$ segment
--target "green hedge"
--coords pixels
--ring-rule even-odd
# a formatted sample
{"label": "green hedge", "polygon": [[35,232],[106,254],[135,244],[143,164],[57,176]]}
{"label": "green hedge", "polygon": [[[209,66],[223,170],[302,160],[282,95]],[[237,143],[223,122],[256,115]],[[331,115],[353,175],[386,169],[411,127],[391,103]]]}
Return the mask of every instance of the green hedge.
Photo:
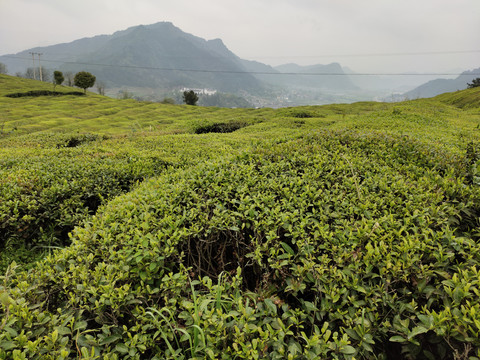
{"label": "green hedge", "polygon": [[235,122],[221,123],[216,123],[204,125],[203,126],[201,125],[195,128],[195,133],[197,134],[212,133],[230,133],[247,126],[250,125],[244,122],[240,122],[234,121]]}
{"label": "green hedge", "polygon": [[29,272],[8,271],[0,288],[0,357],[8,359],[187,359],[200,358],[223,359],[354,359],[380,359],[403,358],[427,359],[480,358],[480,298],[478,225],[480,192],[477,186],[467,184],[463,160],[406,138],[347,132],[326,132],[315,135],[271,141],[228,161],[212,161],[161,176],[114,200],[87,223],[74,231],[72,246],[55,253]]}
{"label": "green hedge", "polygon": [[69,95],[80,96],[84,96],[86,95],[82,92],[75,91],[65,92],[54,91],[44,90],[30,90],[32,91],[21,92],[4,95],[7,97],[13,98],[28,97],[50,96],[60,96]]}
{"label": "green hedge", "polygon": [[29,262],[53,246],[64,246],[69,244],[68,234],[74,227],[95,213],[99,206],[112,198],[128,191],[138,182],[162,172],[170,164],[160,158],[146,154],[142,156],[117,154],[113,152],[97,151],[79,148],[81,144],[95,143],[99,136],[87,135],[63,135],[44,139],[57,147],[35,150],[11,151],[9,156],[3,156],[0,162],[0,219],[0,268],[3,273],[7,264],[13,260],[20,262]]}

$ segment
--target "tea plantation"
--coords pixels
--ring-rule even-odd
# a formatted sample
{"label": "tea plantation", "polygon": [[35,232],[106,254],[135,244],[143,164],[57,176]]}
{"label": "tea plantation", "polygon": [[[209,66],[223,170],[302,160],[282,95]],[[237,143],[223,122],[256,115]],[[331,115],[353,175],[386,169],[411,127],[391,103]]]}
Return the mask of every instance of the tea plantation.
{"label": "tea plantation", "polygon": [[57,86],[56,91],[66,95],[51,94],[52,85],[0,75],[0,359],[480,359],[480,89],[472,89],[431,98],[392,104],[371,102],[279,109],[222,109],[116,100],[92,94],[71,94],[75,89]]}

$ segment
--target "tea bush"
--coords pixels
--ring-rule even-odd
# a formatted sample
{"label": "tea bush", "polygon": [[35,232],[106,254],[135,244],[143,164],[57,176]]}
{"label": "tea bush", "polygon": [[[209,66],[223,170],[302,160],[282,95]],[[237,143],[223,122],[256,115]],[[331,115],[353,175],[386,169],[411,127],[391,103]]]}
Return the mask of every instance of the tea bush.
{"label": "tea bush", "polygon": [[[89,153],[78,147],[83,143],[94,142],[99,137],[92,135],[62,135],[49,139],[58,149],[8,151],[11,157],[2,157],[0,172],[0,247],[1,251],[0,262],[0,269],[5,270],[7,261],[15,259],[20,262],[31,259],[34,253],[41,254],[47,249],[53,246],[63,246],[69,243],[68,233],[90,215],[94,214],[99,206],[108,200],[131,189],[137,182],[163,171],[170,163],[149,154],[136,158],[133,153],[129,156],[116,156],[112,153]],[[32,255],[22,251],[18,252],[19,248],[32,251]],[[68,149],[75,145],[75,149]]]}
{"label": "tea bush", "polygon": [[47,359],[51,358],[148,359],[238,358],[307,359],[399,358],[440,359],[479,357],[480,313],[478,269],[480,253],[478,238],[479,189],[466,183],[463,161],[417,141],[374,133],[325,131],[315,134],[271,140],[228,160],[214,159],[198,165],[166,173],[111,201],[84,225],[73,230],[73,245],[53,254],[29,272],[7,271],[1,290],[2,322],[0,336],[0,357],[11,358]]}
{"label": "tea bush", "polygon": [[29,263],[42,256],[53,247],[69,244],[68,233],[76,226],[94,214],[99,206],[116,196],[126,192],[143,180],[159,174],[169,168],[183,167],[220,156],[230,156],[252,144],[252,139],[238,139],[229,143],[219,135],[213,134],[200,137],[194,135],[109,137],[105,135],[60,133],[41,133],[30,135],[3,139],[0,148],[0,195],[3,200],[0,203],[0,272],[4,272],[9,263],[14,260],[19,264]]}
{"label": "tea bush", "polygon": [[86,94],[81,92],[76,91],[64,92],[57,91],[41,90],[32,90],[25,92],[13,93],[5,95],[7,97],[13,98],[28,97],[49,96],[61,96],[70,95],[79,96],[83,96]]}
{"label": "tea bush", "polygon": [[[163,105],[95,96],[0,98],[0,248],[0,359],[234,359],[479,359],[480,306],[479,301],[479,193],[480,175],[477,89],[395,104],[369,102],[285,109],[226,109]],[[0,75],[0,95],[48,88],[52,85]],[[196,128],[237,122],[250,125],[232,133],[193,134]],[[39,263],[19,266],[11,261],[33,262],[45,248],[49,255]]]}
{"label": "tea bush", "polygon": [[231,122],[227,123],[216,123],[205,125],[201,125],[195,128],[195,133],[197,134],[210,133],[228,133],[233,132],[244,127],[248,126],[248,124],[243,122]]}

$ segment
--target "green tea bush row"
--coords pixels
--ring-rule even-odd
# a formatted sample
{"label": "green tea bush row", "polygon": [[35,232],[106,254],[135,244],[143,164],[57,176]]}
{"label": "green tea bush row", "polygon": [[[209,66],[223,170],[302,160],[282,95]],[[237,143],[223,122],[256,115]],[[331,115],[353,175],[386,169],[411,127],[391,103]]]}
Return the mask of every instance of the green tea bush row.
{"label": "green tea bush row", "polygon": [[[151,136],[132,136],[114,137],[85,133],[39,133],[3,139],[1,143],[0,154],[1,193],[5,196],[5,201],[0,201],[0,206],[4,212],[3,216],[0,258],[0,272],[4,271],[9,263],[14,260],[18,263],[30,263],[52,247],[68,243],[68,232],[85,219],[95,213],[97,207],[115,196],[130,190],[137,182],[163,172],[166,167],[182,167],[221,156],[230,156],[253,143],[253,139],[240,137],[228,140],[221,135],[214,134],[202,137],[193,135]],[[29,233],[22,230],[28,225]],[[35,218],[42,213],[42,219]]]}
{"label": "green tea bush row", "polygon": [[202,125],[195,128],[195,134],[214,133],[228,133],[233,132],[244,127],[248,126],[248,124],[244,122],[233,122],[225,123],[221,122],[223,123],[215,123],[206,125]]}
{"label": "green tea bush row", "polygon": [[166,174],[145,183],[130,193],[114,199],[90,220],[74,230],[72,245],[52,255],[29,272],[8,271],[0,287],[0,357],[11,359],[193,359],[197,358],[282,359],[388,359],[392,358],[427,359],[480,358],[480,302],[478,222],[479,189],[465,182],[463,162],[415,141],[399,137],[349,132],[325,132],[293,139],[279,138],[229,160],[214,160]]}
{"label": "green tea bush row", "polygon": [[[79,135],[74,135],[70,136],[63,142],[61,142],[57,144],[57,148],[66,147],[75,147],[81,145],[85,143],[96,141],[100,138],[98,135],[94,134],[77,134]],[[104,135],[103,139],[109,138],[105,136]]]}
{"label": "green tea bush row", "polygon": [[5,95],[7,97],[13,98],[28,97],[51,96],[60,96],[69,95],[80,96],[84,96],[86,95],[82,92],[74,91],[67,92],[63,92],[46,90],[32,90],[30,91],[14,93],[13,93]]}
{"label": "green tea bush row", "polygon": [[[160,173],[168,166],[168,162],[150,155],[139,158],[134,156],[117,156],[112,153],[85,153],[80,149],[76,151],[67,148],[96,140],[98,136],[65,136],[65,142],[57,143],[59,150],[45,150],[37,152],[29,151],[28,155],[17,152],[15,157],[4,157],[1,161],[0,180],[0,245],[3,255],[15,253],[19,247],[38,253],[50,246],[62,246],[68,244],[68,233],[90,215],[94,214],[99,206],[108,200],[131,189],[133,185],[144,179]],[[2,264],[3,270],[6,264]]]}

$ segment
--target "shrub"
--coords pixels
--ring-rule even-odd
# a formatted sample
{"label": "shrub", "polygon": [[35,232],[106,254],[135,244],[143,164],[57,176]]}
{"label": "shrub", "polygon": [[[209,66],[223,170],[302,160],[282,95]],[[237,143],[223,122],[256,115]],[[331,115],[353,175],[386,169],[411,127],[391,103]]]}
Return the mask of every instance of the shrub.
{"label": "shrub", "polygon": [[310,118],[315,117],[310,112],[303,110],[297,110],[293,111],[289,114],[293,117],[302,119],[306,118]]}
{"label": "shrub", "polygon": [[184,91],[183,96],[183,101],[184,101],[186,105],[190,105],[195,106],[199,99],[197,94],[192,90],[188,91]]}
{"label": "shrub", "polygon": [[68,147],[76,147],[82,144],[98,140],[100,138],[98,135],[92,134],[82,134],[80,135],[73,135],[69,137],[61,143],[57,144],[57,148]]}
{"label": "shrub", "polygon": [[96,77],[90,73],[89,72],[81,71],[76,74],[74,78],[74,85],[83,89],[84,89],[84,93],[86,94],[86,89],[91,87],[95,85]]}
{"label": "shrub", "polygon": [[468,83],[468,88],[471,88],[480,87],[480,78],[477,78],[472,80],[472,83]]}
{"label": "shrub", "polygon": [[228,160],[213,161],[165,174],[138,187],[135,191],[115,199],[92,220],[74,231],[72,246],[52,255],[30,273],[8,273],[1,298],[3,329],[0,333],[0,356],[15,353],[28,358],[91,356],[114,358],[231,358],[312,359],[393,358],[397,357],[449,359],[457,355],[479,356],[480,281],[477,267],[480,257],[477,229],[479,190],[465,183],[463,166],[415,140],[372,134],[326,132],[294,139],[276,139]]}
{"label": "shrub", "polygon": [[200,125],[195,128],[195,134],[214,133],[230,133],[249,125],[245,122],[233,121],[226,123],[227,122],[216,123],[210,124]]}
{"label": "shrub", "polygon": [[72,91],[74,92],[63,92],[44,90],[32,90],[30,91],[18,93],[14,93],[5,95],[7,97],[13,98],[26,97],[30,97],[49,96],[63,96],[68,95],[81,96],[85,95],[84,93],[80,92]]}
{"label": "shrub", "polygon": [[[17,248],[30,249],[34,254],[43,253],[45,249],[54,246],[66,246],[69,242],[68,233],[76,226],[96,212],[100,205],[118,195],[127,191],[139,181],[163,171],[169,163],[149,154],[137,158],[133,153],[129,156],[97,153],[86,154],[79,145],[102,139],[95,134],[57,136],[53,141],[57,142],[56,149],[47,149],[33,156],[18,157],[4,166],[0,171],[0,239],[1,259],[15,254]],[[14,258],[18,261],[32,258],[24,255]]]}
{"label": "shrub", "polygon": [[54,90],[56,86],[57,85],[61,85],[65,79],[64,78],[63,73],[60,71],[54,71]]}

